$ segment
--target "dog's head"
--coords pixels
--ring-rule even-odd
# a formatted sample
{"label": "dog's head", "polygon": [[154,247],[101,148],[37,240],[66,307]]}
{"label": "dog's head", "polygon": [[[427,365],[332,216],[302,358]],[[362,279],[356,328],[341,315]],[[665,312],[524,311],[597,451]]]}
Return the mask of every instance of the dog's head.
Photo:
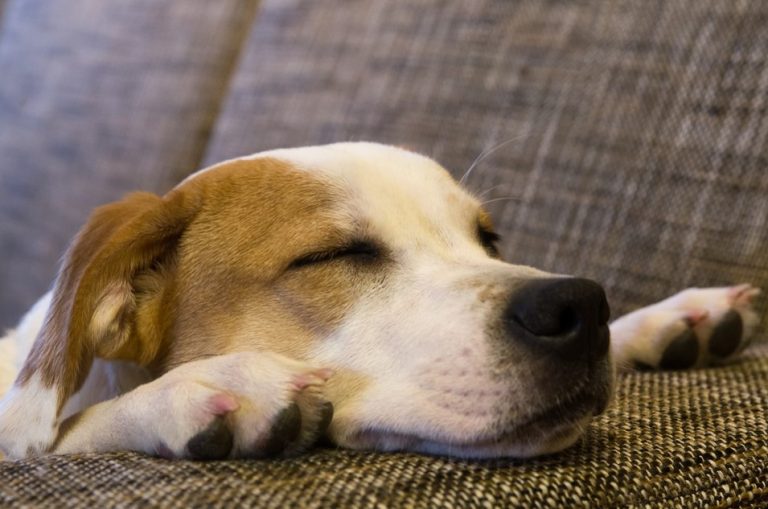
{"label": "dog's head", "polygon": [[[101,256],[102,266],[80,270],[77,277],[92,289],[74,296],[70,307],[85,307],[85,326],[93,336],[114,337],[99,353],[114,357],[133,358],[162,369],[204,356],[242,350],[265,349],[335,369],[326,391],[336,410],[329,432],[330,439],[343,447],[417,451],[470,457],[529,456],[556,451],[573,443],[591,417],[604,409],[610,393],[611,369],[608,354],[608,308],[602,288],[588,280],[558,276],[500,260],[495,244],[497,238],[487,212],[434,161],[406,150],[369,143],[344,144],[274,151],[222,163],[190,177],[160,201],[136,196],[97,213],[90,227],[94,238],[81,237],[79,244],[108,243],[82,264],[93,266]],[[106,242],[97,233],[127,222]],[[122,346],[126,337],[137,338],[127,350]]]}

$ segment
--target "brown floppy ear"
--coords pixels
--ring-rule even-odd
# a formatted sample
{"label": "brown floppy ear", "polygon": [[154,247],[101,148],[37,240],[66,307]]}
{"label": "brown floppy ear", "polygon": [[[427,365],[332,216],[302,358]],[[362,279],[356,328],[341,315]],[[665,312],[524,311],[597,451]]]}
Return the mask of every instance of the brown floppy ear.
{"label": "brown floppy ear", "polygon": [[54,287],[52,301],[44,324],[16,381],[16,386],[22,386],[35,374],[44,385],[57,391],[57,415],[68,398],[80,388],[90,369],[94,356],[125,359],[145,365],[154,359],[160,346],[160,333],[140,335],[137,330],[137,299],[158,298],[139,294],[136,287],[142,286],[150,292],[162,293],[161,284],[157,284],[172,263],[180,238],[199,208],[199,199],[188,192],[173,191],[163,198],[150,193],[134,193],[117,202],[97,208],[74,240],[66,254]]}

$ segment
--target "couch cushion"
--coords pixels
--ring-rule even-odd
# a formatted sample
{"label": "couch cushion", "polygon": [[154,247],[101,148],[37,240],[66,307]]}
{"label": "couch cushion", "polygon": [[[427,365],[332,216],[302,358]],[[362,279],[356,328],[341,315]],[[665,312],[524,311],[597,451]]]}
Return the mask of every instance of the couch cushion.
{"label": "couch cushion", "polygon": [[206,463],[158,460],[130,453],[49,457],[16,462],[0,462],[0,506],[58,506],[65,501],[71,507],[137,506],[180,507],[416,507],[644,507],[766,507],[768,500],[768,345],[747,352],[741,360],[729,367],[661,374],[637,373],[620,377],[615,404],[589,427],[583,439],[565,453],[528,461],[465,461],[408,454],[379,454],[323,449],[295,459],[264,461],[230,461]]}
{"label": "couch cushion", "polygon": [[616,314],[661,298],[686,286],[752,282],[768,288],[768,117],[766,110],[768,91],[768,2],[591,0],[585,2],[539,1],[309,2],[266,0],[251,34],[207,158],[208,162],[268,148],[365,138],[407,146],[434,156],[459,177],[480,152],[508,139],[515,139],[484,160],[468,178],[468,187],[494,202],[487,204],[496,217],[508,259],[555,271],[590,276],[606,284]]}
{"label": "couch cushion", "polygon": [[65,246],[94,206],[117,198],[125,192],[140,188],[162,192],[198,165],[241,42],[252,20],[256,1],[227,0],[211,2],[135,0],[129,1],[73,0],[59,3],[35,0],[9,0],[0,23],[0,187],[0,248],[4,258],[0,268],[0,328],[12,325],[29,305],[47,289]]}

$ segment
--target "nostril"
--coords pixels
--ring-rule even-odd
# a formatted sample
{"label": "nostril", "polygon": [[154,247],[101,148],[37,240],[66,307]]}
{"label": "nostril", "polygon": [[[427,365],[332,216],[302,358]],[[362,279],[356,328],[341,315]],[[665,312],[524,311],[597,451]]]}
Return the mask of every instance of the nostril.
{"label": "nostril", "polygon": [[566,334],[579,328],[580,320],[577,311],[572,307],[564,307],[561,311],[559,318],[559,329],[561,334]]}
{"label": "nostril", "polygon": [[522,319],[519,315],[515,313],[510,313],[512,314],[508,314],[507,319],[508,320],[520,327],[524,329],[528,330]]}
{"label": "nostril", "polygon": [[527,312],[524,319],[520,314],[513,314],[510,319],[517,325],[530,332],[538,336],[557,336],[567,334],[579,328],[580,324],[580,319],[578,315],[578,311],[572,307],[564,307],[551,315],[551,318],[546,318],[542,316],[534,316]]}
{"label": "nostril", "polygon": [[534,319],[529,313],[524,320],[519,314],[512,315],[511,320],[519,326],[532,333],[538,336],[556,336],[566,334],[579,328],[580,320],[576,309],[569,307],[564,307],[552,315],[552,319],[544,319],[540,316]]}

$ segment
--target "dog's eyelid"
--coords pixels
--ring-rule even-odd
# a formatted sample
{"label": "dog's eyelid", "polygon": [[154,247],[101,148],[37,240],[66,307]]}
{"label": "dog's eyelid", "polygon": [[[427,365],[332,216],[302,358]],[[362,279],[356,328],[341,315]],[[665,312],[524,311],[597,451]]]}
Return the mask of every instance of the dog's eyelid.
{"label": "dog's eyelid", "polygon": [[349,242],[345,245],[333,248],[314,251],[296,258],[289,266],[289,268],[297,268],[345,257],[364,257],[371,260],[380,257],[381,253],[381,248],[374,242],[369,240],[360,239]]}
{"label": "dog's eyelid", "polygon": [[487,227],[482,224],[478,223],[477,226],[477,234],[483,242],[488,242],[493,243],[497,242],[501,239],[501,235],[492,229]]}
{"label": "dog's eyelid", "polygon": [[482,239],[487,240],[491,242],[497,242],[501,240],[501,235],[494,231],[488,230],[481,228],[480,229],[480,235],[484,238]]}
{"label": "dog's eyelid", "polygon": [[500,253],[497,244],[501,239],[501,235],[494,231],[485,227],[481,224],[477,224],[477,235],[481,244],[492,257],[499,257]]}

